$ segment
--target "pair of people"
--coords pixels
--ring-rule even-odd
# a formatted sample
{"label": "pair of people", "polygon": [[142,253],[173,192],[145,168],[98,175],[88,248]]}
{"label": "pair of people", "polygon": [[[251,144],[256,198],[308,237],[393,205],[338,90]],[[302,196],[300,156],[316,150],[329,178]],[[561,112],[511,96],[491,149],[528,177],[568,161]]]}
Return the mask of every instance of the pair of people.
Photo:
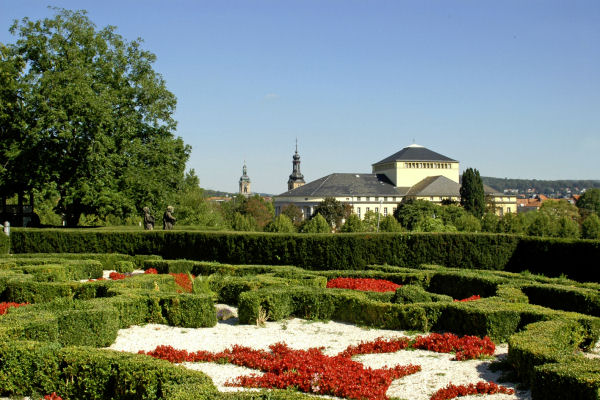
{"label": "pair of people", "polygon": [[[172,206],[168,206],[166,210],[163,215],[163,230],[172,230],[175,223],[176,219],[173,215],[174,208]],[[143,207],[144,215],[144,230],[154,230],[155,219],[150,212],[149,207]]]}

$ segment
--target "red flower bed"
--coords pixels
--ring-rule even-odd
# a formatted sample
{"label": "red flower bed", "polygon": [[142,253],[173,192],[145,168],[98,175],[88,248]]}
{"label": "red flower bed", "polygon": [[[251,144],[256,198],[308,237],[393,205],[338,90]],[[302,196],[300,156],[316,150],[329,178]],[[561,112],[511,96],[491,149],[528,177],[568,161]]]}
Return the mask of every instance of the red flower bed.
{"label": "red flower bed", "polygon": [[281,342],[269,347],[271,351],[258,350],[236,345],[222,352],[216,353],[201,351],[190,353],[184,350],[177,350],[169,346],[159,346],[153,352],[142,353],[174,362],[192,361],[223,361],[260,370],[266,373],[262,376],[252,375],[238,377],[227,385],[234,386],[273,388],[285,388],[293,386],[304,392],[330,395],[352,399],[381,400],[387,399],[386,392],[393,380],[420,371],[420,366],[410,365],[391,368],[373,369],[364,367],[361,363],[352,360],[349,356],[342,353],[333,357],[324,355],[321,348],[313,348],[306,350],[293,350]]}
{"label": "red flower bed", "polygon": [[[190,293],[192,292],[193,282],[194,276],[189,274],[183,273],[171,273],[168,275],[172,275],[175,279],[175,283],[180,287],[182,292]],[[177,291],[180,292],[180,290]]]}
{"label": "red flower bed", "polygon": [[54,392],[53,391],[50,395],[46,395],[44,396],[44,400],[61,400],[63,399]]}
{"label": "red flower bed", "polygon": [[355,346],[349,346],[342,354],[349,357],[358,354],[389,353],[409,348],[427,350],[442,353],[446,353],[455,352],[455,359],[459,361],[478,358],[484,355],[492,356],[495,350],[495,345],[487,336],[482,339],[475,336],[464,336],[460,338],[453,334],[448,333],[444,334],[439,334],[433,333],[426,336],[418,336],[414,339],[402,338],[387,339],[379,338],[370,342],[362,342]]}
{"label": "red flower bed", "polygon": [[6,314],[8,309],[10,308],[14,308],[24,306],[29,305],[29,303],[23,303],[7,302],[3,302],[1,303],[0,304],[0,315],[2,315]]}
{"label": "red flower bed", "polygon": [[386,292],[393,291],[402,286],[393,282],[379,279],[363,278],[336,278],[328,281],[326,288],[335,288],[350,289],[364,291]]}
{"label": "red flower bed", "polygon": [[129,277],[129,275],[124,274],[116,272],[110,272],[109,277],[112,280],[121,280]]}
{"label": "red flower bed", "polygon": [[430,400],[447,400],[469,395],[484,394],[494,394],[499,393],[513,395],[515,390],[502,386],[500,386],[492,382],[487,382],[481,381],[476,384],[462,385],[454,385],[450,383],[447,387],[440,389],[431,396]]}
{"label": "red flower bed", "polygon": [[479,300],[481,297],[478,295],[474,295],[467,298],[459,300],[458,299],[454,299],[454,302],[466,302],[470,301]]}
{"label": "red flower bed", "polygon": [[154,268],[150,268],[146,270],[143,272],[146,274],[158,274],[158,273],[157,269]]}

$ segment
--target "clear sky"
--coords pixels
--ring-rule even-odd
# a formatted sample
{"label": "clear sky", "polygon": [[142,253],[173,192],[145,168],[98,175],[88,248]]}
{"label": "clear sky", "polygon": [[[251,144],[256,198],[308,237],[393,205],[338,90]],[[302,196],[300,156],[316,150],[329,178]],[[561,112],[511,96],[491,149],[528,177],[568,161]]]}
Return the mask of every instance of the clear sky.
{"label": "clear sky", "polygon": [[303,175],[307,182],[334,172],[370,172],[372,164],[415,142],[461,162],[461,169],[476,167],[483,176],[547,179],[600,179],[600,1],[558,0],[438,0],[391,1],[341,0],[168,0],[0,0],[0,42],[9,43],[16,41],[7,30],[14,19],[53,16],[47,6],[86,10],[98,27],[114,24],[126,39],[144,38],[144,47],[157,55],[155,69],[163,75],[169,88],[177,97],[177,135],[193,148],[187,168],[195,168],[202,187],[235,192],[245,159],[254,192],[278,193],[285,191],[297,137]]}

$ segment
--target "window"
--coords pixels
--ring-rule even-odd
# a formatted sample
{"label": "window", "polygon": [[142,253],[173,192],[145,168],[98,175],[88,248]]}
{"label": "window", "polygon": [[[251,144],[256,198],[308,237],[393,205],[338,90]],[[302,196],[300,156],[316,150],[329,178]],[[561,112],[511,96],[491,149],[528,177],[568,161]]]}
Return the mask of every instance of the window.
{"label": "window", "polygon": [[366,199],[366,201],[369,201],[370,199],[371,198],[367,196]]}
{"label": "window", "polygon": [[361,197],[357,197],[357,201],[361,201]]}
{"label": "window", "polygon": [[375,213],[379,213],[379,209],[377,206],[375,209]]}
{"label": "window", "polygon": [[511,208],[509,207],[507,207],[507,213],[511,213]]}
{"label": "window", "polygon": [[379,197],[375,197],[375,201],[379,201]]}
{"label": "window", "polygon": [[434,197],[430,197],[430,201],[434,201]]}
{"label": "window", "polygon": [[395,213],[396,209],[396,207],[393,207],[393,213]]}
{"label": "window", "polygon": [[357,207],[356,211],[359,218],[360,218],[361,214],[361,208],[359,207]]}
{"label": "window", "polygon": [[384,211],[383,215],[386,216],[388,215],[388,211],[386,210],[388,210],[386,206],[384,209]]}
{"label": "window", "polygon": [[388,200],[388,198],[386,197],[384,197],[384,201],[387,202]]}
{"label": "window", "polygon": [[368,207],[366,207],[366,212],[369,212],[370,208]]}

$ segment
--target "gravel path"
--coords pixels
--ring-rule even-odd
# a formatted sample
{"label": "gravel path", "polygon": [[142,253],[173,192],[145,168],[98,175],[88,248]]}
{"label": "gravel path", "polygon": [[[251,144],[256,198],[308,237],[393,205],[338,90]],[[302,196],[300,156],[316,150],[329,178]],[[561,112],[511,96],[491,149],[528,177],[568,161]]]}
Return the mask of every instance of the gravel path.
{"label": "gravel path", "polygon": [[[173,327],[151,324],[120,330],[117,338],[111,349],[136,353],[140,350],[149,351],[160,345],[170,345],[177,349],[185,349],[189,351],[205,350],[214,352],[224,350],[235,344],[243,345],[256,349],[267,349],[269,345],[279,342],[284,342],[292,348],[301,349],[324,346],[324,354],[334,355],[342,351],[348,346],[382,337],[410,336],[404,332],[388,330],[367,329],[348,324],[335,322],[315,322],[297,319],[266,323],[264,327],[249,325],[237,325],[237,319],[231,319],[227,321],[220,321],[215,327],[195,329]],[[451,383],[456,384],[476,383],[481,380],[492,381],[516,389],[515,384],[497,382],[501,372],[493,372],[489,370],[490,360],[451,361],[454,355],[437,353],[421,350],[412,350],[393,353],[354,356],[354,359],[369,367],[376,368],[399,365],[416,364],[422,367],[422,371],[394,381],[388,390],[388,396],[400,399],[428,400],[435,391]],[[210,376],[220,391],[247,390],[247,389],[223,386],[225,382],[241,375],[259,372],[246,368],[227,364],[205,363],[183,363],[188,368],[200,370]],[[485,399],[496,400],[531,400],[529,391],[518,391],[513,395],[487,395]],[[496,358],[506,357],[507,345],[499,345],[496,350]],[[463,398],[481,399],[481,396],[468,396]]]}

